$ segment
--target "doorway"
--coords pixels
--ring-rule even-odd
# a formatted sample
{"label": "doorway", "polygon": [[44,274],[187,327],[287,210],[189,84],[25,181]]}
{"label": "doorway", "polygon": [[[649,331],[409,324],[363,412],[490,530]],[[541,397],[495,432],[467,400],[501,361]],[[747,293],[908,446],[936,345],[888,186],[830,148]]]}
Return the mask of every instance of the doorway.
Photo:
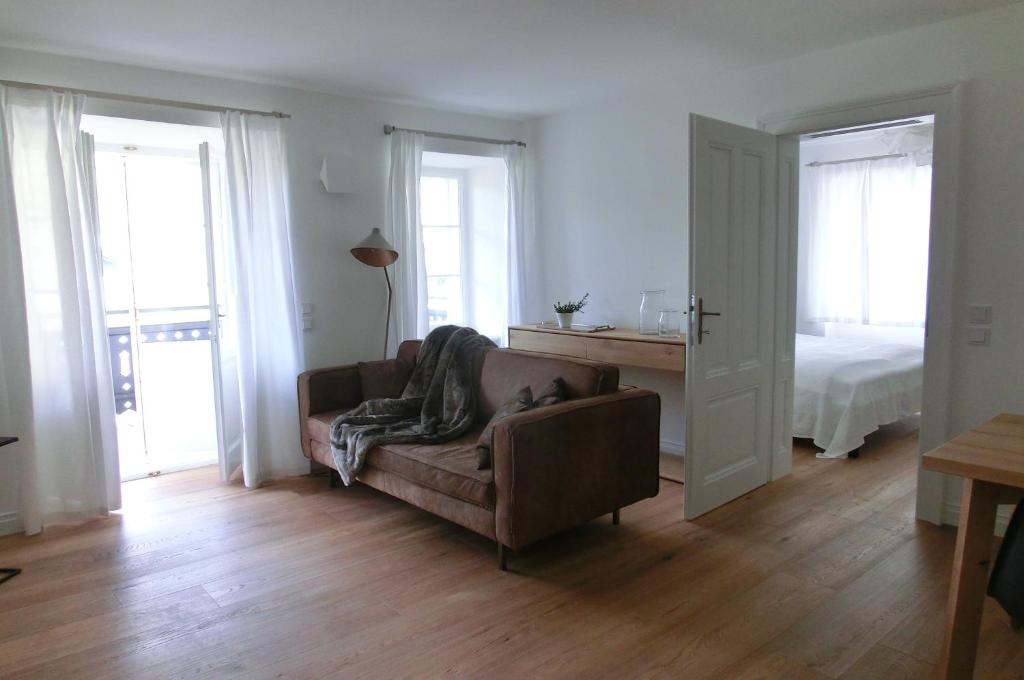
{"label": "doorway", "polygon": [[800,163],[793,428],[793,437],[814,443],[817,458],[836,459],[857,458],[867,440],[873,453],[894,426],[905,443],[922,409],[927,298],[934,117],[929,115],[805,134],[800,139]]}
{"label": "doorway", "polygon": [[[200,143],[217,137],[205,128],[92,116],[86,116],[82,126],[96,137],[96,177],[104,289],[122,481],[214,464],[219,457],[215,379],[216,305],[210,279],[212,257]],[[209,192],[213,201],[220,193]]]}
{"label": "doorway", "polygon": [[[762,118],[760,128],[796,144],[800,136],[824,131],[867,126],[877,123],[928,116],[933,117],[933,156],[927,266],[927,293],[922,404],[918,443],[919,455],[950,439],[948,411],[951,392],[951,368],[953,355],[956,239],[958,216],[958,192],[962,87],[954,84],[920,91],[904,93],[867,101],[844,103],[818,109],[779,114]],[[943,476],[919,468],[918,466],[916,518],[940,525],[956,508],[946,507]],[[772,463],[772,480],[788,473],[792,463],[792,446],[782,445],[792,440],[784,430]],[[785,265],[791,276],[788,299],[796,298],[796,236],[794,232],[790,249],[780,250],[780,263],[788,256],[794,261],[794,266]],[[795,304],[787,327],[795,328]]]}

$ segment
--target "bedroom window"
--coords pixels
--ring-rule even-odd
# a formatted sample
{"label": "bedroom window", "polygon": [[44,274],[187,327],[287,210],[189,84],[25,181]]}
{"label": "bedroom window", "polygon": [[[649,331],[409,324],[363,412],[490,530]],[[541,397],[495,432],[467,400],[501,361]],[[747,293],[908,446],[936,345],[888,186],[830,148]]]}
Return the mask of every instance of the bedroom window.
{"label": "bedroom window", "polygon": [[910,128],[827,138],[801,147],[801,155],[812,162],[806,164],[801,180],[807,188],[806,201],[802,209],[802,269],[803,319],[809,323],[911,328],[922,329],[925,323],[931,188],[931,125],[920,125]]}
{"label": "bedroom window", "polygon": [[421,221],[423,234],[429,326],[432,329],[445,324],[463,324],[462,245],[462,208],[463,178],[460,173],[425,169],[421,178]]}

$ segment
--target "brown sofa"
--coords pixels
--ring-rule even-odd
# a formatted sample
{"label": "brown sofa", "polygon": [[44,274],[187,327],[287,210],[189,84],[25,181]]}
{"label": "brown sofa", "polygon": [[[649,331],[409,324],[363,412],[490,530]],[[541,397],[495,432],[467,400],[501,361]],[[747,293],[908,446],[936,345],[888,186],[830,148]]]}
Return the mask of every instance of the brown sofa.
{"label": "brown sofa", "polygon": [[[441,445],[395,444],[376,447],[369,452],[357,480],[497,541],[500,568],[505,569],[505,548],[516,549],[609,512],[617,524],[619,508],[658,494],[660,399],[656,393],[640,389],[619,390],[617,366],[550,355],[495,348],[485,353],[475,368],[479,380],[477,425],[461,438]],[[309,459],[330,468],[332,486],[337,478],[328,438],[333,418],[369,398],[398,396],[415,363],[420,341],[402,342],[397,359],[314,370],[302,374],[298,380],[302,449]],[[568,401],[509,416],[493,429],[493,469],[478,470],[475,446],[481,431],[499,406],[523,386],[530,385],[536,393],[558,376],[566,382]]]}

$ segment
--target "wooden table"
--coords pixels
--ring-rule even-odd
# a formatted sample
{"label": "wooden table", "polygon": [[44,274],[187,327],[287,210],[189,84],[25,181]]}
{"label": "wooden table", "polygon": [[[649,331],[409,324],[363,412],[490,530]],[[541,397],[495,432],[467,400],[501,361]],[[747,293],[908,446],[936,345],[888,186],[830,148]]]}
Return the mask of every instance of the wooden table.
{"label": "wooden table", "polygon": [[683,373],[685,368],[685,337],[666,338],[655,335],[642,335],[634,329],[617,329],[595,332],[583,332],[541,327],[534,325],[519,325],[509,327],[509,348],[584,358],[618,365],[658,369]]}
{"label": "wooden table", "polygon": [[924,469],[964,477],[958,532],[947,615],[947,624],[940,662],[940,678],[951,679],[972,679],[977,650],[979,630],[990,567],[997,505],[1017,503],[1024,494],[1024,415],[1001,414],[981,426],[959,436],[923,456],[922,465]]}

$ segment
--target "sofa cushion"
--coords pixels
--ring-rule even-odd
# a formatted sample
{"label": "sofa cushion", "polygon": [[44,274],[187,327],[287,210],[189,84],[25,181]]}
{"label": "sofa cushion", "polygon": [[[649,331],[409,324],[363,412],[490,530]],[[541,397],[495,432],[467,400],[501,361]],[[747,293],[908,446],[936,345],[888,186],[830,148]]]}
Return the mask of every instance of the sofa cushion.
{"label": "sofa cushion", "polygon": [[[375,447],[367,453],[365,465],[395,474],[449,496],[489,509],[494,509],[493,475],[491,470],[477,470],[476,445],[483,428],[474,428],[458,439],[442,444],[393,444]],[[330,453],[330,427],[335,417],[347,411],[335,411],[313,415],[308,420],[310,436],[313,440],[311,448],[314,460],[334,468],[333,457]]]}
{"label": "sofa cushion", "polygon": [[491,470],[476,470],[476,444],[481,432],[480,428],[475,428],[456,440],[440,444],[389,444],[375,447],[367,454],[366,465],[383,471],[392,473],[455,498],[489,509],[494,509],[494,496],[493,475]]}
{"label": "sofa cushion", "polygon": [[337,416],[347,412],[351,409],[328,411],[311,415],[307,420],[307,428],[311,439],[326,444],[330,444],[330,432],[332,423]]}
{"label": "sofa cushion", "polygon": [[556,378],[561,378],[564,383],[565,400],[589,397],[616,392],[618,386],[619,372],[616,366],[578,359],[573,359],[538,353],[502,349],[486,352],[481,372],[477,419],[478,423],[485,424],[491,419],[500,406],[524,386],[530,386],[534,394],[539,394]]}
{"label": "sofa cushion", "polygon": [[414,368],[414,364],[403,359],[368,362],[360,362],[358,365],[362,395],[364,400],[383,398],[397,398],[401,396]]}

